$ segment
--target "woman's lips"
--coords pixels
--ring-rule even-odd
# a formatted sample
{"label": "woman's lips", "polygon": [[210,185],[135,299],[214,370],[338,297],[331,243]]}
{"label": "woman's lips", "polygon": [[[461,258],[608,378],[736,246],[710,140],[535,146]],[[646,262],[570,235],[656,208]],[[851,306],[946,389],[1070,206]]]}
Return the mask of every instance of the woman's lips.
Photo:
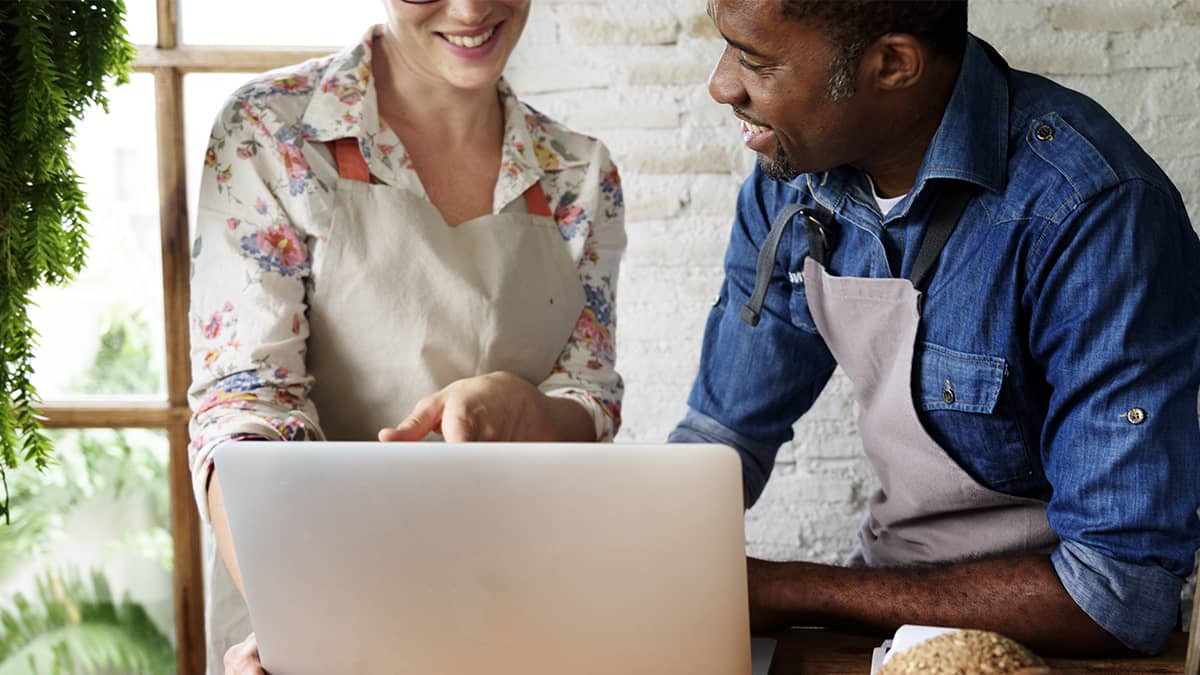
{"label": "woman's lips", "polygon": [[489,55],[494,49],[498,41],[504,21],[492,26],[465,32],[451,33],[437,33],[449,50],[459,56],[472,59],[483,58]]}

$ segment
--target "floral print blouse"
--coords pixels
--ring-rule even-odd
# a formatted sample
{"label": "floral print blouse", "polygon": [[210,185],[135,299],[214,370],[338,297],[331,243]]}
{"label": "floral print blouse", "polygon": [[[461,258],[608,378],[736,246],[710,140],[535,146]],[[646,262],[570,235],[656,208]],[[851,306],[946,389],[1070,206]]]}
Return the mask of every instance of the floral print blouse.
{"label": "floral print blouse", "polygon": [[[395,189],[425,193],[399,139],[378,114],[371,68],[372,46],[380,27],[373,27],[360,43],[333,55],[264,74],[239,89],[227,102],[214,125],[205,157],[194,245],[190,321],[192,380],[189,399],[193,412],[189,458],[195,494],[202,515],[207,519],[207,483],[212,467],[211,450],[228,439],[245,437],[294,440],[324,438],[308,391],[316,384],[305,370],[306,297],[323,252],[338,173],[325,142],[345,137],[358,138],[372,176]],[[621,182],[605,147],[595,139],[570,131],[517,100],[503,80],[498,86],[506,117],[501,166],[494,193],[493,213],[522,197],[526,186],[540,180],[565,245],[576,262],[586,301],[574,331],[540,390],[548,395],[575,400],[592,414],[598,440],[610,440],[619,427],[623,382],[614,369],[615,292],[619,262],[626,243]]]}

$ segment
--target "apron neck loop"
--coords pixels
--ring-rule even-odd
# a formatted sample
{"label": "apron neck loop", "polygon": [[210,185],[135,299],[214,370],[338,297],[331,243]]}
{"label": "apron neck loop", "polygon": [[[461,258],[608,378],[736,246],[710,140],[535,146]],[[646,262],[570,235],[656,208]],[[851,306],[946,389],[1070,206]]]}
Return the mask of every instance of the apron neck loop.
{"label": "apron neck loop", "polygon": [[339,176],[344,179],[361,182],[370,183],[370,171],[360,148],[358,139],[354,137],[338,138],[331,142],[334,158],[338,168]]}
{"label": "apron neck loop", "polygon": [[548,200],[539,180],[533,183],[529,188],[527,188],[524,194],[528,211],[532,215],[537,216],[552,217],[553,215],[549,205]]}
{"label": "apron neck loop", "polygon": [[756,267],[756,280],[755,287],[748,300],[741,308],[740,319],[751,326],[756,326],[759,321],[768,285],[772,276],[778,247],[785,229],[796,213],[808,210],[797,204],[790,204],[782,209],[777,215],[759,252]]}
{"label": "apron neck loop", "polygon": [[804,210],[806,234],[809,248],[808,256],[812,258],[823,267],[828,267],[836,242],[833,213],[818,205]]}
{"label": "apron neck loop", "polygon": [[974,191],[969,183],[954,181],[947,184],[937,196],[929,222],[925,230],[915,262],[909,277],[915,289],[920,290],[957,225]]}
{"label": "apron neck loop", "polygon": [[[344,137],[327,143],[331,150],[340,178],[348,180],[367,183],[371,182],[370,170],[361,150],[358,139],[354,137]],[[527,209],[530,214],[535,216],[554,217],[540,180],[533,183],[524,193]]]}

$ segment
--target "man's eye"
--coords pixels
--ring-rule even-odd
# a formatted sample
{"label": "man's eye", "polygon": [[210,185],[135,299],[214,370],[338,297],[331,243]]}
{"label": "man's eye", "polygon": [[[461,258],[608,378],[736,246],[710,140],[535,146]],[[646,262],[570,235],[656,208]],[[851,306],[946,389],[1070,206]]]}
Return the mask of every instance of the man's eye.
{"label": "man's eye", "polygon": [[737,60],[740,66],[750,71],[755,72],[762,70],[765,66],[760,65],[752,63],[746,60],[744,56],[739,55]]}

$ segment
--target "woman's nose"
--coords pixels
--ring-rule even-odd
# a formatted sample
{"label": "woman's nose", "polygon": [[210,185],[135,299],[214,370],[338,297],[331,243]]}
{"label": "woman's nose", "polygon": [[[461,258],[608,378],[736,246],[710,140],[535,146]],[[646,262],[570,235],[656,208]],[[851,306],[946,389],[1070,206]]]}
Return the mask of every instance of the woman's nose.
{"label": "woman's nose", "polygon": [[726,46],[713,69],[708,80],[708,89],[711,97],[718,103],[732,105],[737,105],[745,103],[746,93],[735,73],[736,64],[729,47]]}
{"label": "woman's nose", "polygon": [[449,0],[447,12],[452,18],[467,25],[475,25],[483,23],[494,11],[497,0]]}

